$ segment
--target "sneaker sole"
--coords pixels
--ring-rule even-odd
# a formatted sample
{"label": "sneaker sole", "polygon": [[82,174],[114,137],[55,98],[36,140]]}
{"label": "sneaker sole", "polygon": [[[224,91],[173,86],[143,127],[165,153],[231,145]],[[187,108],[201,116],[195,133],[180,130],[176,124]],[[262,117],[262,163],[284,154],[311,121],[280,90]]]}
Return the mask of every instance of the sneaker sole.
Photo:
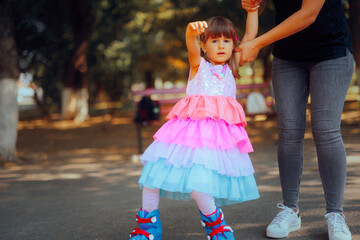
{"label": "sneaker sole", "polygon": [[299,221],[290,226],[289,227],[288,232],[285,234],[278,233],[274,232],[269,232],[271,231],[266,230],[266,237],[273,238],[286,238],[291,232],[299,230],[301,227],[301,218],[299,218]]}

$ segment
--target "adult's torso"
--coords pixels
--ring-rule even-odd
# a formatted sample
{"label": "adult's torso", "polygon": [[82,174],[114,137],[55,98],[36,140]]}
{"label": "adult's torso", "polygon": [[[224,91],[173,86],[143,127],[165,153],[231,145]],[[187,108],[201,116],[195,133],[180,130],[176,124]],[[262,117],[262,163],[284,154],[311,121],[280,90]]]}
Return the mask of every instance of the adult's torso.
{"label": "adult's torso", "polygon": [[[299,61],[304,62],[321,61],[341,57],[346,55],[346,48],[349,48],[352,53],[351,39],[347,29],[347,22],[345,17],[343,5],[341,0],[326,0],[315,21],[315,22],[305,29],[293,35],[281,40],[277,41],[274,45],[273,53],[275,57],[291,61]],[[276,12],[276,24],[278,24],[300,9],[302,4],[302,0],[273,0]]]}

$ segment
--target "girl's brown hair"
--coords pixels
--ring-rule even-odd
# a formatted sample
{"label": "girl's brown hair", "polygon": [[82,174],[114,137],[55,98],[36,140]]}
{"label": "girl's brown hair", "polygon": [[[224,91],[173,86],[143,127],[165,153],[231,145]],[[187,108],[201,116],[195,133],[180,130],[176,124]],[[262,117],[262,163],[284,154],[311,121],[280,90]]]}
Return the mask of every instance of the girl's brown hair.
{"label": "girl's brown hair", "polygon": [[[207,20],[208,28],[206,28],[205,32],[200,35],[200,41],[204,43],[211,37],[212,38],[217,38],[223,36],[227,38],[231,38],[233,40],[234,46],[234,50],[239,43],[235,28],[232,22],[228,19],[224,17],[218,16],[217,17],[213,17]],[[239,63],[236,59],[233,53],[228,62],[233,74],[235,78],[239,78],[240,77],[238,69],[239,65]],[[204,57],[204,53],[201,48],[201,56]]]}

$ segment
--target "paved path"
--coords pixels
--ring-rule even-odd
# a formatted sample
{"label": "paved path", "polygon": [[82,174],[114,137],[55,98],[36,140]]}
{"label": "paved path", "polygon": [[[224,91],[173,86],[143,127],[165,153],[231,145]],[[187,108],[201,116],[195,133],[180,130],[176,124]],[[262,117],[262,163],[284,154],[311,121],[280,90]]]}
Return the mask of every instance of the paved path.
{"label": "paved path", "polygon": [[[90,144],[88,148],[84,147],[46,153],[47,161],[34,164],[8,166],[0,170],[0,240],[30,240],[75,239],[92,240],[99,239],[110,240],[114,239],[123,240],[128,239],[129,233],[135,225],[135,215],[141,203],[141,194],[138,188],[137,181],[141,172],[141,166],[128,160],[130,155],[120,155],[125,152],[129,153],[136,150],[136,142],[123,138],[125,148],[120,150],[113,146],[99,149]],[[276,203],[281,202],[281,196],[276,159],[276,119],[262,122],[250,122],[247,128],[255,150],[251,155],[256,172],[256,176],[261,198],[241,204],[223,207],[227,222],[234,228],[236,239],[253,240],[265,239],[264,230],[267,224],[277,212]],[[301,230],[290,235],[289,239],[323,240],[327,239],[326,223],[324,219],[324,205],[323,192],[319,178],[314,143],[309,129],[305,138],[305,162],[300,197],[300,205],[303,225]],[[352,111],[344,113],[343,133],[348,155],[348,174],[344,208],[346,219],[353,233],[353,239],[360,239],[360,111]],[[164,240],[184,239],[189,240],[206,239],[194,201],[185,202],[162,199],[160,209],[164,232]],[[47,144],[46,136],[62,139],[68,135],[61,136],[65,131],[44,130],[41,136],[43,144]],[[121,127],[117,131],[131,132],[134,127],[125,121],[117,127]],[[43,157],[44,152],[40,151],[31,156]],[[24,137],[25,127],[19,134],[19,138]],[[19,144],[25,149],[31,142]],[[151,128],[149,133],[144,133],[151,137]],[[148,138],[145,145],[152,140]],[[109,131],[105,134],[111,135]],[[132,150],[128,150],[129,145]]]}

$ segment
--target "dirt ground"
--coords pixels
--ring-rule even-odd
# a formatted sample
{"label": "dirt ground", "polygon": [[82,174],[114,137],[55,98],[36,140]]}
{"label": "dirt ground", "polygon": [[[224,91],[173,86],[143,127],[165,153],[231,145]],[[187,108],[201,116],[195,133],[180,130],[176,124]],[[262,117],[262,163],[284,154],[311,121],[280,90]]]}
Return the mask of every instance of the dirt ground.
{"label": "dirt ground", "polygon": [[[85,156],[100,160],[119,161],[130,161],[134,155],[138,153],[138,145],[136,128],[133,122],[133,115],[131,110],[127,111],[119,110],[103,116],[94,116],[88,121],[80,124],[76,124],[72,121],[57,120],[56,115],[53,121],[47,121],[40,119],[32,119],[20,121],[18,126],[17,157],[25,163],[34,163],[51,164],[52,162],[67,161],[68,156],[83,158]],[[248,125],[246,129],[253,144],[274,144],[277,140],[277,128],[276,116],[268,118],[261,116],[257,116],[252,118],[248,118]],[[359,102],[346,102],[342,119],[342,132],[344,138],[359,138],[360,143],[360,106]],[[142,128],[143,149],[151,143],[152,137],[163,121],[163,120],[154,123]],[[308,121],[308,125],[305,137],[305,139],[312,139],[311,129]],[[311,118],[308,113],[308,120]]]}
{"label": "dirt ground", "polygon": [[[40,119],[28,119],[19,121],[17,155],[21,163],[7,164],[0,169],[0,239],[14,240],[25,239],[43,240],[54,239],[104,240],[127,239],[131,230],[135,225],[134,217],[141,203],[141,192],[137,183],[141,172],[141,166],[137,161],[138,146],[136,130],[131,112],[118,109],[109,114],[94,116],[87,122],[79,124],[68,121],[57,120],[57,115],[51,123]],[[250,154],[255,170],[255,177],[261,197],[253,201],[223,207],[229,224],[233,227],[237,239],[256,240],[268,239],[264,236],[264,230],[277,211],[276,204],[281,201],[281,194],[276,157],[277,139],[277,118],[273,117],[266,119],[263,115],[248,120],[247,130],[255,151]],[[324,219],[324,202],[322,186],[317,168],[316,152],[309,123],[304,142],[304,167],[300,193],[300,206],[303,222],[301,230],[291,234],[290,239],[305,240],[328,240],[326,223]],[[342,117],[342,132],[347,153],[348,169],[347,185],[345,193],[344,212],[354,240],[360,240],[360,102],[347,102]],[[178,239],[197,240],[205,237],[194,201],[188,202],[162,199],[160,207],[165,239]],[[143,149],[151,143],[152,136],[162,123],[158,122],[143,128]]]}

